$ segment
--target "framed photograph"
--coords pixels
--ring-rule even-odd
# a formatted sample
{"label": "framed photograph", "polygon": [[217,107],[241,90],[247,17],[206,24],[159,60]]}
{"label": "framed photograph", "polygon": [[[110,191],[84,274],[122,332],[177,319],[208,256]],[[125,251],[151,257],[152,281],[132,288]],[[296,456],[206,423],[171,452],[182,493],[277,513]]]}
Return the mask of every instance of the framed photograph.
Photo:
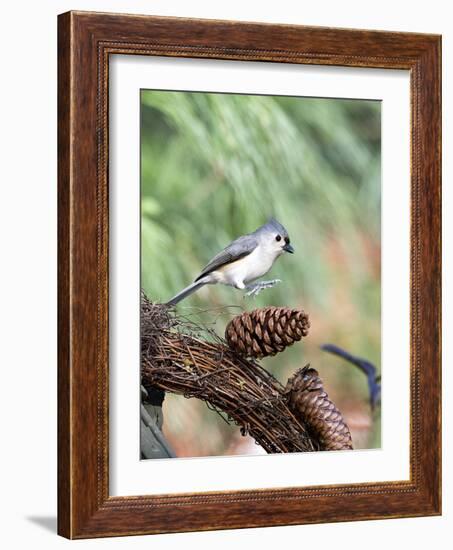
{"label": "framed photograph", "polygon": [[435,515],[441,514],[440,244],[441,216],[440,37],[435,35],[79,12],[59,15],[58,196],[59,213],[58,530],[66,538],[79,538]]}

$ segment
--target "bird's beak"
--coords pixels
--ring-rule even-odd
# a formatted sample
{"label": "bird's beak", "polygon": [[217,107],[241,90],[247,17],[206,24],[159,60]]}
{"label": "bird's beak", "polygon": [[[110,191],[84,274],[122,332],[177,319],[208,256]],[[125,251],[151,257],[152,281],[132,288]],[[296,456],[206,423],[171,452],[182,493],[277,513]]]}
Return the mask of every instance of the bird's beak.
{"label": "bird's beak", "polygon": [[289,253],[293,254],[294,253],[294,249],[291,244],[287,243],[289,244],[285,244],[284,248],[283,246],[283,250],[284,250]]}

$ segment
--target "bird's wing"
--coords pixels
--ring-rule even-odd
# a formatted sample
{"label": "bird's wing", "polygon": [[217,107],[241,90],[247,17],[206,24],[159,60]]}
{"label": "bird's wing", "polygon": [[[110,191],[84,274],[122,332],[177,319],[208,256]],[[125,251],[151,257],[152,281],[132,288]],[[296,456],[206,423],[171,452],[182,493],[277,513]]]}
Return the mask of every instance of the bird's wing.
{"label": "bird's wing", "polygon": [[258,244],[257,239],[251,235],[246,235],[240,237],[232,242],[223,250],[214,257],[204,268],[200,274],[195,280],[195,282],[199,280],[204,276],[216,270],[225,265],[238,260],[250,254],[255,249]]}

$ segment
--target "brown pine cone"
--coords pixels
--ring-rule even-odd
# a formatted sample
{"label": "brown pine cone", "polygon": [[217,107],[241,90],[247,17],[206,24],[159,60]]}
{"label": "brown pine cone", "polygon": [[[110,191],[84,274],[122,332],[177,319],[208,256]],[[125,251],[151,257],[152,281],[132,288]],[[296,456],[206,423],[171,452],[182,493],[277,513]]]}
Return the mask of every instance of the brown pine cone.
{"label": "brown pine cone", "polygon": [[323,387],[322,382],[317,371],[308,365],[297,371],[288,381],[285,391],[289,408],[307,425],[308,431],[313,433],[319,441],[322,450],[344,450],[353,448],[351,435],[348,427],[344,421],[340,412],[329,398]]}
{"label": "brown pine cone", "polygon": [[304,311],[282,307],[271,306],[243,313],[233,318],[227,326],[225,332],[225,338],[230,348],[247,357],[260,358],[274,355],[307,335],[310,325],[308,316]]}

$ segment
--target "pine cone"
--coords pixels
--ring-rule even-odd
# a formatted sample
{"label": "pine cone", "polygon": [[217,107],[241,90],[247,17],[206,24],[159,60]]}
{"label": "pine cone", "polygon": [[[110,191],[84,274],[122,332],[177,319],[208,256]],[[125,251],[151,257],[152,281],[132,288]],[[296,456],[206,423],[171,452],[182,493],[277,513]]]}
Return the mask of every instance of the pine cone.
{"label": "pine cone", "polygon": [[313,433],[320,442],[321,450],[339,450],[352,449],[352,439],[349,429],[335,405],[329,398],[323,387],[322,382],[317,371],[308,365],[298,371],[288,381],[285,391],[289,408],[307,425],[308,431]]}
{"label": "pine cone", "polygon": [[269,307],[257,309],[250,312],[245,312],[233,318],[227,326],[225,332],[225,339],[230,347],[243,356],[257,358],[274,355],[307,335],[310,325],[308,316],[304,311],[282,307],[269,306]]}

